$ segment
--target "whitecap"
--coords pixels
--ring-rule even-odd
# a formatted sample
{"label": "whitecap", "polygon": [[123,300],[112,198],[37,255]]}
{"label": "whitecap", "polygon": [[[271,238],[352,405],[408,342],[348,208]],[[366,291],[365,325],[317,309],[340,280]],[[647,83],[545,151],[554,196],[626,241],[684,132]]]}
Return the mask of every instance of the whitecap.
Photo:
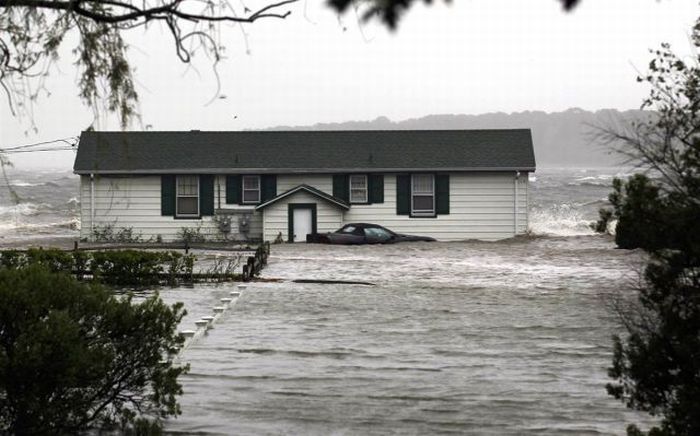
{"label": "whitecap", "polygon": [[11,180],[7,183],[3,183],[2,187],[13,187],[11,188],[20,187],[34,187],[43,185],[43,183],[34,183],[28,182],[21,180]]}
{"label": "whitecap", "polygon": [[563,236],[573,236],[592,235],[595,233],[590,225],[596,221],[586,219],[582,216],[581,211],[568,204],[561,204],[552,206],[546,209],[542,209],[532,208],[530,215],[529,231],[534,234],[540,235]]}
{"label": "whitecap", "polygon": [[80,200],[76,197],[71,197],[65,204],[72,208],[78,208],[80,205]]}
{"label": "whitecap", "polygon": [[0,223],[0,235],[5,235],[17,232],[42,233],[50,233],[57,229],[80,230],[80,222],[79,218],[76,217],[63,221],[44,223],[1,222]]}
{"label": "whitecap", "polygon": [[5,216],[10,215],[15,217],[22,216],[27,216],[36,215],[38,212],[39,206],[33,203],[27,202],[11,205],[0,205],[0,216]]}

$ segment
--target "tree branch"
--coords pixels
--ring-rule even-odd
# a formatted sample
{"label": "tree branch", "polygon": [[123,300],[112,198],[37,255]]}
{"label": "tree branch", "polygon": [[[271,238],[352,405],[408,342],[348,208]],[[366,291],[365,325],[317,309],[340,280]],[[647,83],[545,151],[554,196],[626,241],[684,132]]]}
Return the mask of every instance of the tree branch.
{"label": "tree branch", "polygon": [[[188,20],[214,22],[225,21],[241,23],[252,23],[261,18],[276,18],[283,19],[290,15],[291,11],[287,11],[283,13],[267,13],[267,11],[294,3],[299,0],[286,0],[268,5],[245,17],[240,17],[229,15],[218,16],[193,14],[180,11],[178,7],[187,0],[176,0],[158,7],[140,8],[131,4],[112,0],[104,2],[99,2],[80,0],[58,1],[42,0],[0,0],[0,8],[23,7],[57,10],[72,12],[99,23],[121,23],[140,19],[151,20],[156,19],[165,20],[169,15]],[[84,8],[82,4],[94,4],[99,9],[105,4],[131,10],[131,12],[118,15],[113,15]]]}

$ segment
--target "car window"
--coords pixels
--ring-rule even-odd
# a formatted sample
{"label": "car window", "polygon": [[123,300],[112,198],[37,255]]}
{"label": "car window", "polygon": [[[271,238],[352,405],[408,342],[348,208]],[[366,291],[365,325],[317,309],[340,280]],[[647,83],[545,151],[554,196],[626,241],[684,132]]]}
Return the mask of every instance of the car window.
{"label": "car window", "polygon": [[348,235],[350,234],[359,236],[363,236],[364,234],[363,229],[352,225],[347,225],[336,231],[336,233],[344,234]]}
{"label": "car window", "polygon": [[381,228],[372,227],[370,228],[366,228],[364,229],[366,237],[372,237],[376,238],[380,240],[385,240],[390,238],[391,236],[392,235],[385,230]]}

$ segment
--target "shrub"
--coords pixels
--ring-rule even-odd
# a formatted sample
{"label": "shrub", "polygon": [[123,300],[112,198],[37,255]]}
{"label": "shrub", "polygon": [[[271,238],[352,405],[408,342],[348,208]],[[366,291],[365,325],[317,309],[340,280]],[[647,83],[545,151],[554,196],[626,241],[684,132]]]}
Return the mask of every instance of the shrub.
{"label": "shrub", "polygon": [[93,274],[93,279],[102,283],[121,286],[125,285],[144,286],[165,283],[174,284],[181,280],[192,280],[195,258],[192,254],[185,255],[172,251],[119,250],[90,252],[80,251],[67,252],[55,249],[44,250],[38,249],[31,249],[24,252],[12,250],[0,252],[0,269],[17,269],[32,265],[43,265],[53,272],[75,273],[80,278],[89,273]]}
{"label": "shrub", "polygon": [[157,295],[137,304],[130,297],[116,298],[99,286],[79,283],[67,274],[51,272],[45,265],[32,265],[24,268],[0,270],[0,433],[24,435],[73,434],[92,429],[128,430],[158,427],[160,419],[181,413],[177,398],[183,392],[177,378],[187,371],[187,366],[177,366],[164,358],[172,348],[182,346],[182,341],[175,329],[185,313],[180,302],[169,308]]}
{"label": "shrub", "polygon": [[183,227],[178,231],[177,238],[178,240],[187,244],[194,243],[200,243],[206,241],[206,237],[201,231],[201,227],[192,228],[190,227]]}
{"label": "shrub", "polygon": [[693,29],[692,40],[696,54],[692,57],[680,57],[671,52],[669,44],[663,44],[650,64],[648,73],[638,79],[650,85],[650,94],[641,108],[654,110],[647,121],[633,124],[627,129],[611,133],[610,137],[620,145],[621,151],[637,165],[655,175],[655,179],[639,174],[632,177],[625,183],[616,179],[610,196],[614,216],[618,219],[616,242],[620,248],[642,248],[649,260],[637,285],[637,300],[633,303],[616,305],[615,309],[625,329],[625,334],[614,337],[613,363],[608,372],[613,381],[607,385],[608,392],[629,407],[659,417],[659,424],[645,433],[634,425],[628,426],[628,436],[700,435],[700,136],[700,57],[696,52],[700,45],[700,18]]}
{"label": "shrub", "polygon": [[105,251],[92,253],[90,268],[96,280],[106,283],[117,285],[151,285],[160,283],[162,279],[161,275],[165,273],[167,265],[168,282],[172,284],[176,281],[177,276],[183,274],[192,276],[195,255],[183,255],[174,251],[164,252],[150,252],[138,250],[122,250],[120,251]]}

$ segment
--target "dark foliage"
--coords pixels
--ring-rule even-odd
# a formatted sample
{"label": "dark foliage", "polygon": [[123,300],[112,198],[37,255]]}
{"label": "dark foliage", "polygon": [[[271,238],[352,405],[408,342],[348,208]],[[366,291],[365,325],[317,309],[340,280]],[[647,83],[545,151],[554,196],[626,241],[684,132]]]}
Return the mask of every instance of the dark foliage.
{"label": "dark foliage", "polygon": [[615,237],[616,244],[621,248],[633,249],[640,248],[650,252],[655,252],[666,249],[679,250],[697,259],[700,254],[700,218],[700,206],[683,195],[676,193],[665,193],[660,185],[642,174],[636,174],[625,182],[618,179],[613,180],[613,191],[608,198],[614,210],[601,210],[601,219],[597,224],[597,228],[600,232],[604,221],[614,217],[618,220]]}
{"label": "dark foliage", "polygon": [[[334,9],[341,13],[345,12],[349,7],[355,7],[359,5],[365,8],[363,18],[367,20],[377,16],[385,25],[392,29],[396,29],[402,15],[418,0],[371,0],[364,2],[359,2],[352,0],[328,0],[328,4]],[[572,10],[581,0],[559,0],[563,5],[566,10]],[[426,4],[432,4],[433,0],[421,0]],[[445,0],[447,4],[451,0]]]}
{"label": "dark foliage", "polygon": [[123,250],[119,251],[103,251],[91,253],[91,258],[88,265],[95,279],[101,282],[117,285],[146,285],[157,284],[161,282],[161,275],[167,271],[170,278],[169,282],[174,282],[177,274],[185,274],[191,276],[192,272],[194,259],[194,255],[185,255],[175,252],[151,252],[136,250]]}
{"label": "dark foliage", "polygon": [[168,308],[157,296],[136,304],[129,297],[117,298],[97,285],[81,284],[67,274],[51,272],[46,266],[33,265],[17,269],[0,268],[0,433],[23,435],[50,435],[73,434],[89,429],[119,429],[123,432],[151,434],[157,431],[160,419],[180,413],[177,397],[183,392],[177,378],[188,369],[165,360],[170,350],[183,344],[175,330],[184,313],[181,303]]}
{"label": "dark foliage", "polygon": [[636,312],[623,314],[629,334],[624,340],[618,337],[614,337],[614,359],[608,375],[617,381],[607,386],[608,392],[625,403],[628,407],[644,411],[663,418],[657,434],[672,435],[700,435],[700,334],[700,274],[690,269],[683,253],[676,252],[656,256],[654,261],[647,266],[644,277],[644,285],[639,288],[639,305]]}
{"label": "dark foliage", "polygon": [[[613,363],[608,373],[615,381],[607,386],[608,392],[631,408],[647,412],[661,418],[660,426],[650,429],[649,435],[700,435],[700,57],[684,61],[673,54],[667,44],[660,50],[654,51],[655,58],[650,64],[649,73],[639,79],[652,85],[651,95],[644,103],[644,108],[654,109],[656,115],[646,122],[633,125],[627,132],[608,132],[610,139],[623,141],[627,148],[622,151],[654,178],[637,174],[625,182],[614,180],[614,191],[609,197],[614,209],[601,215],[601,221],[612,216],[617,219],[616,242],[621,248],[640,248],[648,253],[650,260],[640,280],[637,304],[617,309],[627,331],[626,338],[615,337]],[[695,48],[700,48],[700,19],[693,32]],[[628,435],[646,434],[635,426],[629,426]]]}
{"label": "dark foliage", "polygon": [[72,273],[79,277],[89,274],[98,282],[113,285],[120,285],[143,286],[161,284],[168,284],[172,285],[183,281],[188,282],[192,281],[195,256],[191,254],[184,255],[180,253],[172,251],[119,250],[90,252],[78,251],[67,252],[55,249],[30,249],[26,251],[5,250],[0,252],[0,268],[16,269],[38,264],[43,266],[54,272]]}

